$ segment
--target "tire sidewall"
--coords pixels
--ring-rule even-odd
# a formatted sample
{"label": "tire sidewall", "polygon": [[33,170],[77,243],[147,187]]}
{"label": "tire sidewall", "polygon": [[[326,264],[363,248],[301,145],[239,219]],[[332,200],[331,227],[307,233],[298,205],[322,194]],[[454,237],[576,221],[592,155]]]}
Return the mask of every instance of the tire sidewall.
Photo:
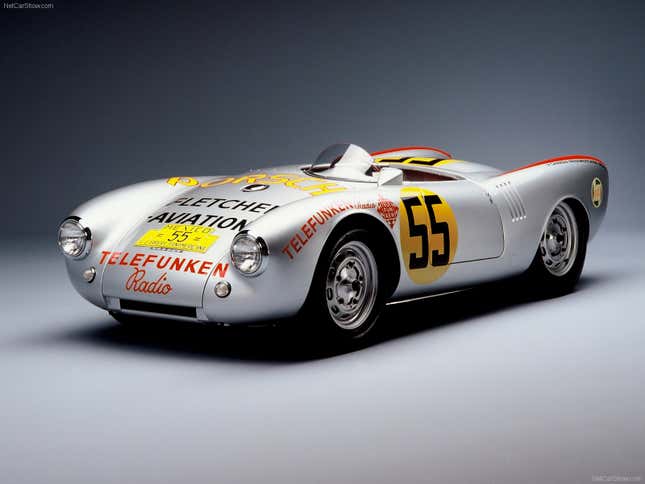
{"label": "tire sidewall", "polygon": [[546,268],[541,254],[539,245],[533,260],[527,274],[531,283],[534,284],[539,293],[551,296],[555,296],[571,292],[579,279],[585,262],[588,238],[588,230],[587,226],[581,218],[581,213],[565,201],[560,203],[566,203],[573,213],[578,231],[577,251],[573,265],[564,275],[560,276],[554,275]]}
{"label": "tire sidewall", "polygon": [[[376,242],[371,239],[367,230],[359,228],[354,228],[328,241],[321,254],[313,278],[311,287],[299,318],[305,323],[312,323],[317,335],[336,340],[340,342],[344,341],[349,342],[365,339],[368,334],[372,334],[385,302],[387,285],[384,276],[382,259],[383,255]],[[374,303],[365,322],[355,329],[345,329],[338,326],[330,316],[325,297],[325,287],[327,274],[333,258],[340,248],[350,241],[357,241],[362,243],[369,249],[376,261],[376,269],[377,291]]]}

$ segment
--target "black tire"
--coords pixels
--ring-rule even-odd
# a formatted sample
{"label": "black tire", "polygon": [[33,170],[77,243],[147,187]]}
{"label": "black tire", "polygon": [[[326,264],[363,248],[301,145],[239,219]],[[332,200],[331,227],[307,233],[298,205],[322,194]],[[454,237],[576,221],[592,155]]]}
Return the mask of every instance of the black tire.
{"label": "black tire", "polygon": [[[374,334],[378,319],[384,307],[388,289],[385,278],[382,250],[366,229],[353,229],[328,241],[320,256],[314,275],[311,287],[304,305],[298,316],[304,330],[314,329],[314,335],[322,337],[326,342],[331,340],[335,344],[353,344],[359,341],[365,341],[369,335]],[[349,301],[362,300],[361,294],[369,301],[362,305],[358,304],[343,306],[348,308],[356,306],[362,306],[358,311],[359,315],[355,320],[339,321],[345,313],[340,310],[332,314],[333,308],[338,301],[337,297],[345,287],[350,287],[349,292],[357,295]],[[356,289],[354,281],[349,286],[344,278],[338,279],[344,268],[350,268],[344,272],[353,271],[357,281],[363,269],[364,288]],[[367,277],[366,260],[361,263],[360,258],[370,256],[359,251],[368,250],[376,264],[370,280],[376,283],[374,290]],[[358,261],[355,266],[348,265],[354,260]],[[330,289],[329,284],[335,285],[336,289]],[[344,262],[340,265],[339,260]]]}
{"label": "black tire", "polygon": [[[532,291],[542,296],[553,297],[569,293],[573,290],[580,277],[584,264],[588,239],[588,227],[585,210],[574,202],[563,201],[558,204],[547,219],[545,229],[541,236],[540,242],[532,263],[525,275]],[[560,274],[550,256],[551,252],[548,249],[550,231],[550,223],[556,227],[556,231],[563,228],[559,225],[566,222],[554,222],[553,217],[560,218],[564,221],[568,218],[570,223],[575,225],[571,233],[575,233],[575,254],[571,254],[570,261],[566,266],[562,264]],[[552,237],[555,245],[557,247],[557,237]]]}

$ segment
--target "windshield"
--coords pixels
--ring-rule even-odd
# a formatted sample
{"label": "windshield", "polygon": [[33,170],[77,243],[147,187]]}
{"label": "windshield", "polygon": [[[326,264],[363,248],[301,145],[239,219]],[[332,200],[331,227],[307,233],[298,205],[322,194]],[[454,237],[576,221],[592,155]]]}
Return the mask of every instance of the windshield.
{"label": "windshield", "polygon": [[318,176],[359,181],[375,181],[372,176],[373,168],[373,159],[367,151],[357,145],[349,144],[336,144],[324,149],[308,169],[308,171],[313,172]]}

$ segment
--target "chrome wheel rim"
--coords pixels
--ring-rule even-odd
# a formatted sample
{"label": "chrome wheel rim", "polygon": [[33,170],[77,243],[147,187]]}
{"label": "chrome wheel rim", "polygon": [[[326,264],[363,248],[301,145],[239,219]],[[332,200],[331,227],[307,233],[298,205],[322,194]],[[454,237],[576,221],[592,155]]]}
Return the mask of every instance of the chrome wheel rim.
{"label": "chrome wheel rim", "polygon": [[378,289],[377,266],[373,254],[365,244],[359,241],[350,241],[338,249],[333,257],[326,277],[325,298],[330,316],[336,325],[342,329],[349,330],[357,329],[365,323],[375,303]]}
{"label": "chrome wheel rim", "polygon": [[578,229],[574,213],[566,203],[560,203],[555,208],[549,217],[540,243],[540,252],[545,268],[552,274],[559,277],[568,273],[575,261],[578,249]]}

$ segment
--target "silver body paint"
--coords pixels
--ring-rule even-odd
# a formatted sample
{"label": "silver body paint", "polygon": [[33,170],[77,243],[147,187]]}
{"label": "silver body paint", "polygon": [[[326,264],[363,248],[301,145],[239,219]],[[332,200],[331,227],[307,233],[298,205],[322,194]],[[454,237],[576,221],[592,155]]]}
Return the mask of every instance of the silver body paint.
{"label": "silver body paint", "polygon": [[[455,179],[447,181],[402,181],[400,176],[379,185],[377,172],[371,181],[317,180],[302,171],[303,165],[291,165],[226,177],[207,176],[145,182],[110,192],[89,201],[71,212],[92,232],[92,248],[88,256],[79,260],[66,258],[68,274],[76,290],[91,303],[111,311],[228,324],[247,323],[295,315],[302,306],[308,293],[318,258],[335,226],[348,217],[365,214],[384,226],[397,247],[401,275],[390,301],[450,291],[521,273],[528,268],[535,254],[547,217],[559,201],[575,198],[584,208],[588,216],[590,240],[606,214],[608,194],[608,172],[600,163],[581,155],[573,159],[554,161],[505,173],[488,166],[462,161],[436,166],[417,166],[394,163],[379,165],[397,169],[442,174]],[[458,228],[458,243],[452,262],[442,276],[429,284],[418,284],[410,278],[405,268],[406,258],[402,253],[401,232],[410,230],[401,224],[401,190],[405,187],[424,188],[440,196],[452,209]],[[199,215],[196,224],[203,220],[212,224],[218,239],[204,254],[137,247],[133,244],[149,230],[160,228],[181,213]],[[136,268],[129,264],[134,253],[209,261],[212,265],[205,274],[158,269],[153,263],[145,265],[146,279],[155,280],[165,272],[173,291],[165,295],[127,291],[124,284]],[[264,272],[254,277],[244,276],[234,268],[229,255],[231,242],[244,220],[244,230],[265,240],[269,251]],[[349,206],[316,226],[310,239],[302,230],[318,211]],[[401,149],[380,157],[435,157],[443,155],[429,149]],[[389,200],[400,208],[392,227],[376,208],[381,200]],[[604,192],[599,208],[592,203],[591,186],[595,177],[601,180]],[[154,303],[154,310],[122,310],[122,300]],[[161,304],[193,308],[196,317],[165,313]],[[216,297],[214,285],[223,278],[231,284],[231,294],[224,298]],[[290,185],[270,177],[283,174],[292,174],[309,180]],[[344,190],[312,195],[316,190],[302,188],[327,183]],[[88,284],[81,275],[88,267],[96,267],[96,279]],[[258,191],[242,191],[244,187],[265,181],[269,187]],[[290,243],[298,233],[301,239],[294,246]],[[108,263],[113,253],[119,253],[112,265]],[[215,198],[230,202],[212,202]],[[215,186],[202,187],[205,182]],[[221,271],[213,270],[219,263]]]}

